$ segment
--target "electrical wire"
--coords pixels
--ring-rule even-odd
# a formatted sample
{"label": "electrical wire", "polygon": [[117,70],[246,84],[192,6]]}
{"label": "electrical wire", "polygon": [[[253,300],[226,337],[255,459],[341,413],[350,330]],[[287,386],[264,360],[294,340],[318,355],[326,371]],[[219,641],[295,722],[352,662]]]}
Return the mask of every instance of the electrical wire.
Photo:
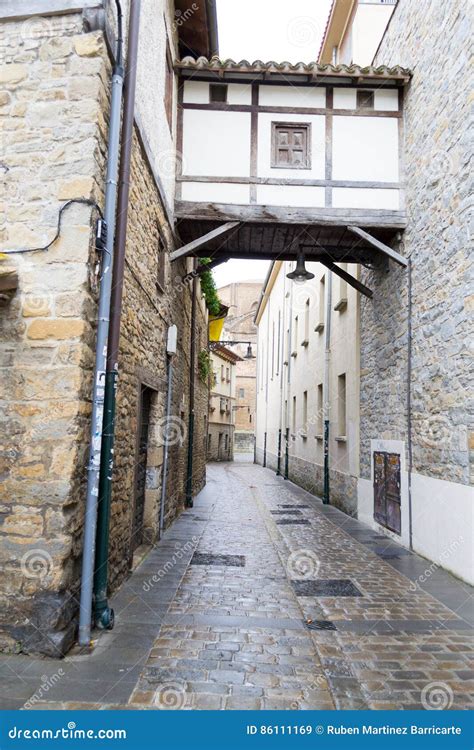
{"label": "electrical wire", "polygon": [[62,216],[65,210],[73,204],[78,204],[89,205],[95,208],[99,214],[100,218],[103,219],[103,214],[99,205],[93,199],[80,198],[76,198],[68,201],[59,209],[57,230],[55,235],[52,240],[47,243],[46,245],[34,248],[24,248],[0,250],[0,254],[20,254],[30,252],[44,252],[50,249],[50,248],[57,240],[60,236],[62,223]]}

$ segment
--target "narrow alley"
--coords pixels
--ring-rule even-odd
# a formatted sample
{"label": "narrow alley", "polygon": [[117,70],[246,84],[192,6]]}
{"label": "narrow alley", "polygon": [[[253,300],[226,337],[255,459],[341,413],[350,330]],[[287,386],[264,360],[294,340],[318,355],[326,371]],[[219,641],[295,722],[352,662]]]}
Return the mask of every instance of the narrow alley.
{"label": "narrow alley", "polygon": [[190,508],[174,524],[113,598],[117,622],[114,630],[101,633],[91,656],[75,651],[61,661],[10,655],[0,656],[1,708],[82,709],[346,709],[471,708],[474,671],[469,667],[472,605],[469,587],[331,506],[323,506],[318,499],[266,469],[247,462],[209,464],[207,485]]}

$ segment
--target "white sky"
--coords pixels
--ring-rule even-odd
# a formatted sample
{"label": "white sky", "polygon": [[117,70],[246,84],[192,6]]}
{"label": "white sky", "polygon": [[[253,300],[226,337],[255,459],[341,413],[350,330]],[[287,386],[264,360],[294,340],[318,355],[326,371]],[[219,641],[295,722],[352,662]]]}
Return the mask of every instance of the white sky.
{"label": "white sky", "polygon": [[[247,59],[251,62],[257,59],[296,62],[300,61],[308,62],[317,60],[320,44],[329,12],[331,0],[217,0],[219,44],[220,58]],[[255,280],[264,280],[268,267],[268,261],[258,261],[232,260],[214,269],[214,276],[218,287],[236,281]]]}

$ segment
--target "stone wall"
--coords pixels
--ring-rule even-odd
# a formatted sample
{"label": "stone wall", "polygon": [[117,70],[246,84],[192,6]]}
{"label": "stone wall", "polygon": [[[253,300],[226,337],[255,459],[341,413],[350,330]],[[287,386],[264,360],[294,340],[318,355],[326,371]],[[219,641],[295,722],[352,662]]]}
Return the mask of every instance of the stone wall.
{"label": "stone wall", "polygon": [[[146,156],[136,130],[133,145],[130,202],[119,369],[119,382],[117,404],[117,429],[115,474],[110,531],[110,581],[112,589],[127,575],[136,540],[132,539],[139,417],[140,388],[142,384],[154,390],[150,423],[144,522],[142,541],[151,544],[158,538],[167,386],[167,367],[166,344],[168,326],[175,324],[178,329],[178,350],[173,362],[172,430],[168,472],[165,523],[167,527],[184,508],[187,460],[191,311],[192,283],[181,282],[187,271],[185,260],[170,265],[168,257],[159,253],[160,246],[172,247],[172,237]],[[195,493],[203,486],[205,479],[205,454],[204,441],[206,429],[203,418],[207,411],[207,385],[200,380],[196,367],[195,376],[196,393],[193,488]],[[205,310],[199,298],[195,345],[197,352],[207,347],[207,327]],[[156,287],[159,264],[165,261],[165,292]]]}
{"label": "stone wall", "polygon": [[[322,499],[323,493],[324,474],[322,466],[290,454],[288,464],[288,479],[317,497]],[[343,472],[330,469],[330,503],[351,516],[356,517],[357,513],[357,477],[351,476]],[[278,455],[267,450],[266,455],[266,467],[275,471],[278,467]],[[280,472],[283,477],[285,470],[285,447],[283,439],[282,444],[282,454],[280,464]],[[256,449],[256,462],[263,466],[264,458],[264,451],[260,448]]]}
{"label": "stone wall", "polygon": [[[471,147],[467,125],[469,118],[469,57],[472,5],[461,0],[448,0],[438,3],[427,0],[400,0],[383,39],[375,63],[398,64],[413,69],[413,78],[405,97],[405,121],[404,154],[408,225],[400,251],[412,261],[413,337],[412,382],[413,463],[415,471],[428,476],[468,484],[470,472],[468,444],[473,445],[473,415],[468,413],[467,394],[470,389],[468,344],[470,339],[469,318],[473,310],[472,286],[469,292],[469,264],[470,238],[468,224],[472,203],[469,193],[469,162]],[[361,452],[362,476],[370,478],[370,438],[407,439],[407,273],[391,264],[390,271],[364,272],[364,280],[374,291],[374,301],[362,303],[361,392]]]}
{"label": "stone wall", "polygon": [[[0,265],[17,269],[20,287],[11,301],[4,301],[0,313],[2,471],[0,546],[1,551],[0,608],[9,627],[0,647],[53,652],[70,644],[74,629],[71,623],[81,550],[81,536],[94,336],[93,325],[97,292],[96,260],[91,229],[95,213],[90,207],[74,205],[64,213],[61,237],[48,251],[11,256]],[[72,15],[2,24],[1,45],[2,181],[6,199],[1,229],[1,248],[38,247],[55,237],[59,206],[72,197],[95,197],[99,202],[104,153],[100,122],[107,107],[108,67],[101,34],[82,34],[82,16]]]}
{"label": "stone wall", "polygon": [[[0,310],[1,423],[0,588],[0,649],[62,655],[74,640],[80,573],[98,282],[98,257],[93,244],[96,210],[76,204],[64,212],[60,238],[48,252],[14,255],[1,262],[1,270],[16,269],[20,286],[12,299],[2,299]],[[94,198],[102,207],[107,137],[110,65],[102,32],[85,33],[81,14],[8,22],[1,25],[0,107],[2,116],[2,187],[8,199],[0,228],[1,248],[39,247],[55,235],[60,205],[70,198]],[[191,288],[181,278],[190,269],[184,261],[172,267],[166,259],[166,292],[157,290],[158,234],[172,250],[171,232],[150,166],[136,132],[134,139],[123,318],[117,412],[116,466],[110,532],[110,586],[112,591],[127,575],[131,559],[131,527],[134,501],[139,383],[154,387],[144,523],[144,542],[157,539],[161,476],[166,364],[166,329],[173,322],[178,326],[179,344],[175,362],[173,409],[178,434],[170,453],[166,524],[170,524],[184,506],[188,432]],[[196,389],[193,488],[195,492],[204,484],[207,423],[207,385],[200,381],[196,367]],[[207,319],[198,284],[196,351],[207,348]]]}

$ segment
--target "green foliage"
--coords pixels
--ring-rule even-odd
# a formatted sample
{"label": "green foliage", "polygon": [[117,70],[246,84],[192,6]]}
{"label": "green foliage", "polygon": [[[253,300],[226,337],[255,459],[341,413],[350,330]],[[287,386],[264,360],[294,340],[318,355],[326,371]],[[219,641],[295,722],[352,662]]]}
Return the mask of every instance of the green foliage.
{"label": "green foliage", "polygon": [[[206,270],[200,274],[201,288],[209,312],[213,315],[218,315],[221,308],[221,303],[218,296],[215,282],[211,270]],[[210,262],[209,258],[201,259],[201,264],[206,264]]]}
{"label": "green foliage", "polygon": [[212,362],[210,354],[207,349],[204,349],[199,352],[198,357],[198,364],[199,376],[202,382],[207,383],[210,376],[211,379],[210,386],[213,387],[215,383],[214,380],[214,374],[212,370]]}

